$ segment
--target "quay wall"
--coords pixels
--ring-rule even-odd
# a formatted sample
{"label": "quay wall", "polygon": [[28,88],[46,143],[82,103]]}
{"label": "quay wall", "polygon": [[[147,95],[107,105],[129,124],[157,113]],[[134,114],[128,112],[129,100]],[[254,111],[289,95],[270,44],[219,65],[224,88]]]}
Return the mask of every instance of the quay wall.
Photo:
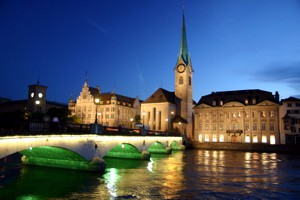
{"label": "quay wall", "polygon": [[236,143],[229,143],[223,142],[225,143],[216,142],[212,143],[206,142],[208,143],[201,143],[195,142],[193,143],[192,144],[192,148],[196,149],[215,150],[233,150],[242,151],[261,152],[265,152],[272,153],[270,152],[279,153],[300,153],[300,145],[274,145],[266,144]]}

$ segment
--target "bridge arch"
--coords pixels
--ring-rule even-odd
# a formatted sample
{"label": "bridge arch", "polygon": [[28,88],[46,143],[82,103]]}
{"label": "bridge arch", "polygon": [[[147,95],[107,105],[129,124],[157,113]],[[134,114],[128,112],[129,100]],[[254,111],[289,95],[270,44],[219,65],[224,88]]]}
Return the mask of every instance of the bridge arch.
{"label": "bridge arch", "polygon": [[150,154],[149,153],[144,151],[142,152],[138,151],[140,150],[135,146],[129,143],[122,143],[115,146],[108,151],[104,157],[122,158],[133,159],[148,159],[150,158]]}

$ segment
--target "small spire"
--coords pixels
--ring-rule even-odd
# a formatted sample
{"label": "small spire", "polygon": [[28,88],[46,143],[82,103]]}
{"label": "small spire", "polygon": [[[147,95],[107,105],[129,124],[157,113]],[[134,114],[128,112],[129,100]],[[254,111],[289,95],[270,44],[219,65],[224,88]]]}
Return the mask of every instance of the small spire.
{"label": "small spire", "polygon": [[182,10],[183,8],[182,21],[182,30],[181,35],[180,50],[179,57],[178,59],[182,58],[186,65],[187,63],[188,65],[189,60],[189,56],[187,44],[186,31],[185,25],[184,8],[184,3],[183,1],[183,6]]}
{"label": "small spire", "polygon": [[87,70],[85,73],[85,79],[87,82]]}
{"label": "small spire", "polygon": [[40,83],[40,71],[38,69],[38,74],[37,85],[41,84]]}

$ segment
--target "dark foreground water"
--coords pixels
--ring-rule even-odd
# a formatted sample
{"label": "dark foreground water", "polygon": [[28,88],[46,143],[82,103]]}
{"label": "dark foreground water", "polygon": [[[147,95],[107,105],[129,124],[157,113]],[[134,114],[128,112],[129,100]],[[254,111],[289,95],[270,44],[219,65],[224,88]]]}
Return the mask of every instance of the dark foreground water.
{"label": "dark foreground water", "polygon": [[107,169],[104,175],[77,171],[38,167],[27,167],[11,163],[16,158],[7,158],[4,166],[1,159],[0,178],[0,200],[13,199],[26,200],[49,199],[143,199],[300,199],[300,156],[271,153],[258,153],[226,151],[189,150],[188,151],[174,153],[168,156],[156,155],[149,161],[136,161],[111,159],[107,161]]}

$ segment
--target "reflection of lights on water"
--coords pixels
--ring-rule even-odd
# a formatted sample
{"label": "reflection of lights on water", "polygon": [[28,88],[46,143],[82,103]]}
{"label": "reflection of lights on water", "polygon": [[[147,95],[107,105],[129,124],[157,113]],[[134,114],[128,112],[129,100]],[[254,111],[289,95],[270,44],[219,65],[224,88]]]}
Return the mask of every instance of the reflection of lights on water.
{"label": "reflection of lights on water", "polygon": [[17,198],[17,200],[38,200],[43,199],[35,195],[28,195],[26,196],[22,196]]}
{"label": "reflection of lights on water", "polygon": [[116,184],[118,181],[120,177],[118,174],[118,170],[116,168],[112,168],[107,171],[109,172],[105,174],[104,177],[106,184],[107,187],[110,194],[110,196],[115,197],[117,197],[117,188]]}
{"label": "reflection of lights on water", "polygon": [[153,158],[150,158],[150,162],[148,162],[147,168],[149,172],[154,173],[153,170],[153,165],[154,163]]}

